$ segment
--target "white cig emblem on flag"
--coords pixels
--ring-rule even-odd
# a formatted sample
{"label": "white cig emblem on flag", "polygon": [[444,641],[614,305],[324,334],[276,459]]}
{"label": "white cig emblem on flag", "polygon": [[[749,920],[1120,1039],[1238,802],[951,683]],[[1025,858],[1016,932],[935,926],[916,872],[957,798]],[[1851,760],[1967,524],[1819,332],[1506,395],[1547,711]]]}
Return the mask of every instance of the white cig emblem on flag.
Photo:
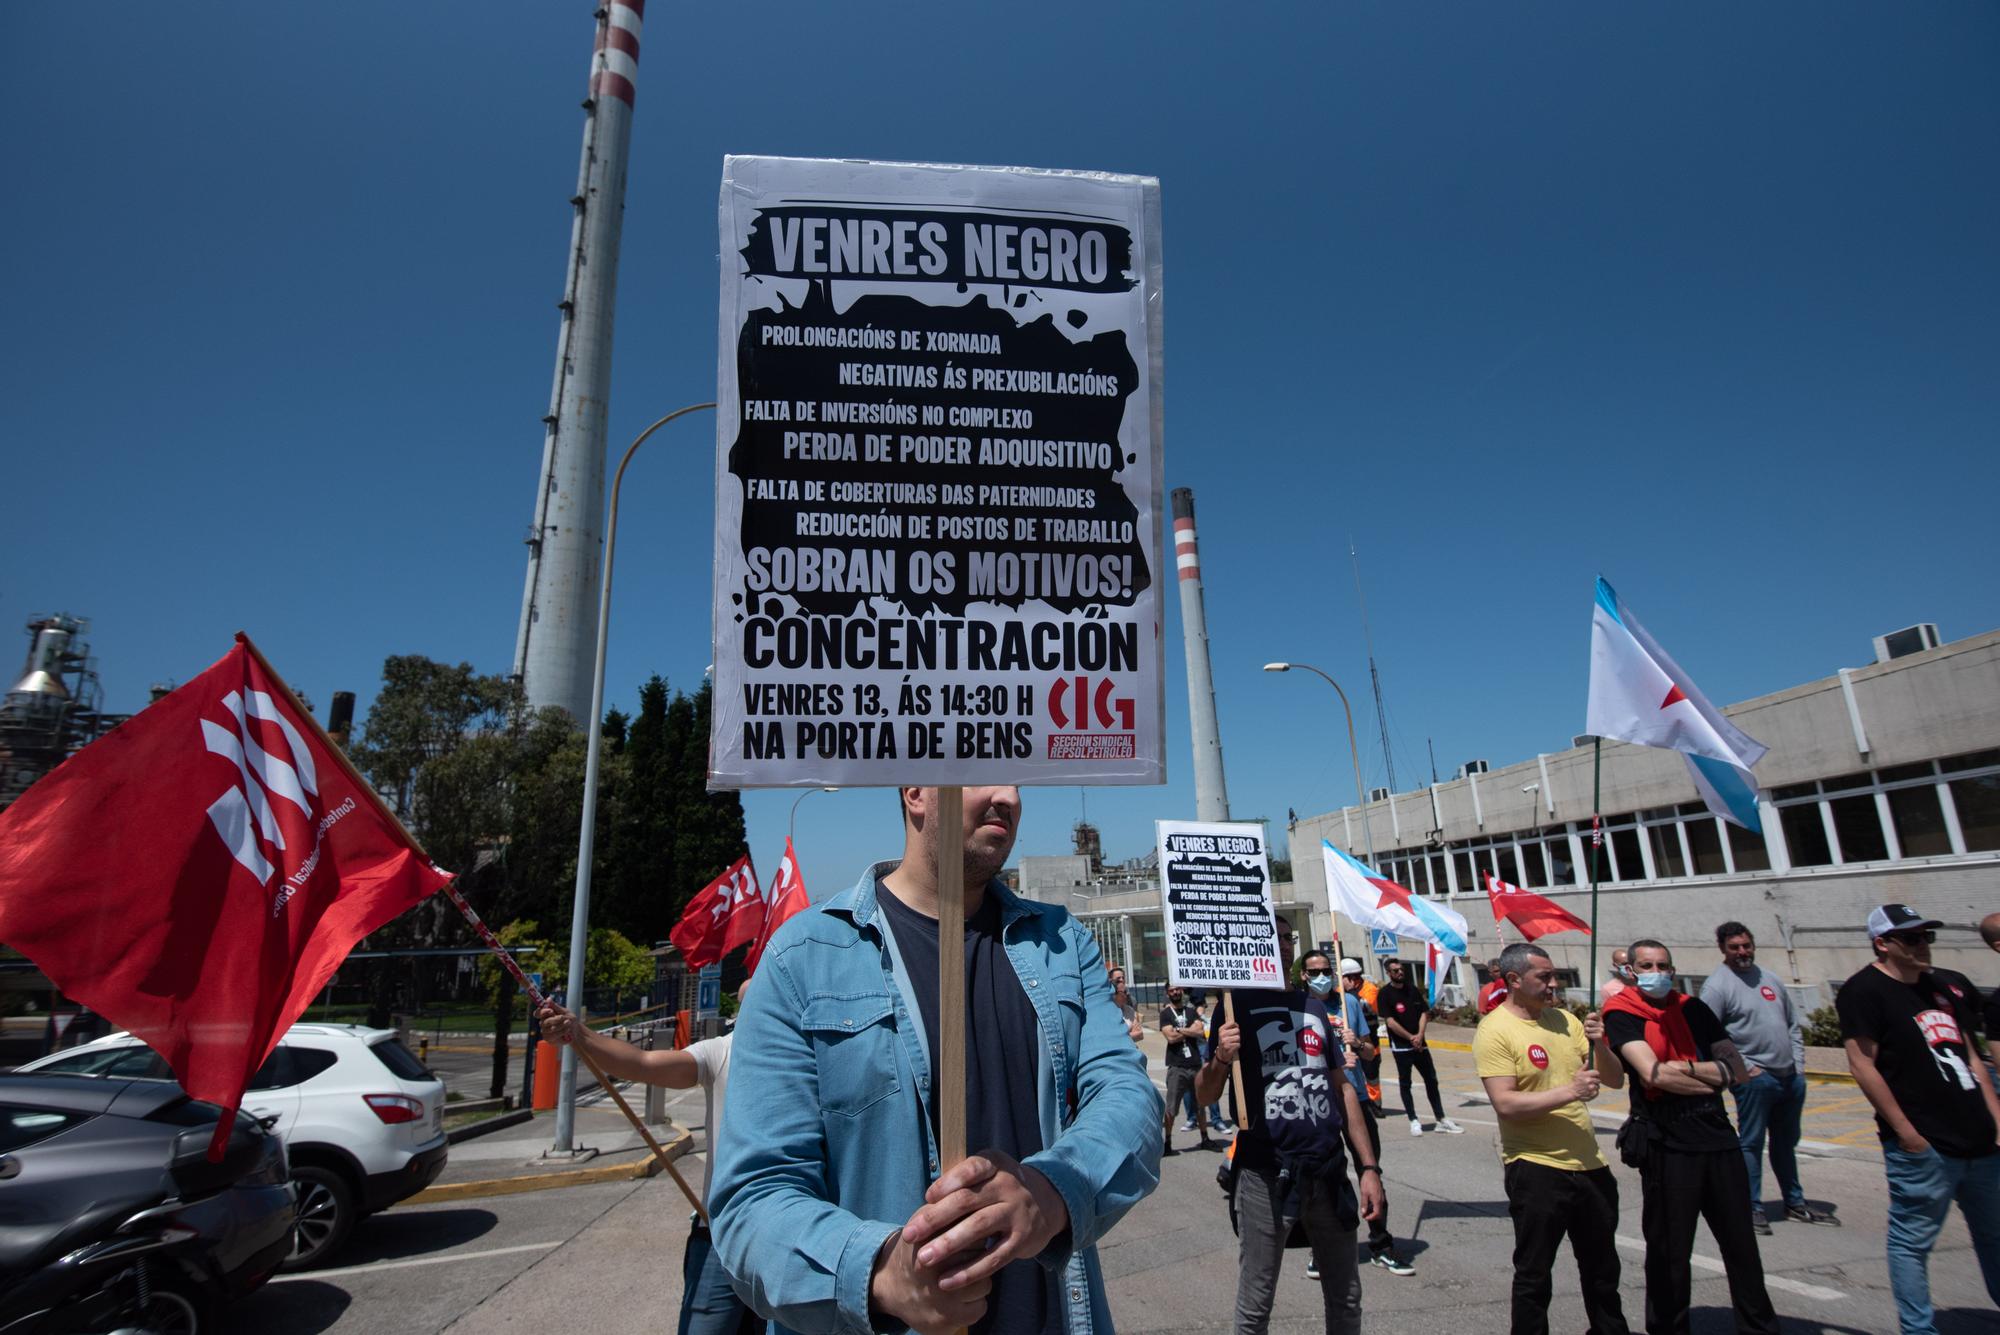
{"label": "white cig emblem on flag", "polygon": [[300,811],[309,830],[317,819],[312,800],[318,793],[315,765],[305,741],[267,692],[247,692],[247,715],[274,724],[283,734],[290,759],[271,754],[262,747],[247,720],[245,697],[232,690],[220,702],[234,719],[235,731],[205,718],[200,721],[207,750],[232,760],[241,775],[241,786],[231,787],[207,809],[210,820],[236,861],[267,885],[276,869],[263,853],[262,843],[284,851],[288,845],[272,804],[273,799],[289,802]]}

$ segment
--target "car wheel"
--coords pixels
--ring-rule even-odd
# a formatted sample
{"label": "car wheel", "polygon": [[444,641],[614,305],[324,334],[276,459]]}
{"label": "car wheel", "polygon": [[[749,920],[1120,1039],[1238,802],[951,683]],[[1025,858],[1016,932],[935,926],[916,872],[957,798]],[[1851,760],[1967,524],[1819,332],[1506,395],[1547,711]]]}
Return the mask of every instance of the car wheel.
{"label": "car wheel", "polygon": [[333,1170],[315,1166],[294,1167],[292,1177],[297,1199],[297,1217],[294,1228],[292,1250],[280,1268],[287,1271],[309,1269],[325,1261],[341,1244],[354,1224],[357,1214],[353,1189],[345,1177]]}

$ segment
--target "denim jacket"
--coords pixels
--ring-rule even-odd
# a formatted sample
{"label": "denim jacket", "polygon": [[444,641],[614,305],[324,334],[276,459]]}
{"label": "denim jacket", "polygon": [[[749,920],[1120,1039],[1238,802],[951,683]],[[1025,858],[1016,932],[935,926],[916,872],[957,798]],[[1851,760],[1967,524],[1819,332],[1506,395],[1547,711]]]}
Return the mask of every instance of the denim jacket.
{"label": "denim jacket", "polygon": [[[878,915],[878,880],[898,864],[875,864],[854,886],[792,918],[772,938],[737,1021],[721,1151],[711,1166],[708,1192],[716,1249],[740,1292],[781,1331],[868,1332],[869,1280],[881,1244],[917,1210],[941,1166],[928,1112],[933,1096],[926,1035],[892,933]],[[1043,1040],[1036,1083],[1044,1150],[1024,1160],[1047,1179],[1064,1200],[1070,1224],[1037,1259],[1063,1276],[1069,1335],[1108,1335],[1112,1328],[1094,1244],[1158,1182],[1162,1101],[1116,1007],[1097,942],[1063,909],[1018,898],[996,880],[986,890],[1001,901],[1003,946],[1034,1011]]]}

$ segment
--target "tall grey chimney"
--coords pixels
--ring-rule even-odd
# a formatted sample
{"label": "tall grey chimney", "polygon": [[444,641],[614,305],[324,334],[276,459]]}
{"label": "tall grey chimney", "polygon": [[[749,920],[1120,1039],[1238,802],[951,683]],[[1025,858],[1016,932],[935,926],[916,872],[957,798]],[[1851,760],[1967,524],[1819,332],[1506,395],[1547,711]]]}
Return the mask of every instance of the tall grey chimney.
{"label": "tall grey chimney", "polygon": [[1186,657],[1191,739],[1193,748],[1197,819],[1204,821],[1228,821],[1229,807],[1213,685],[1191,488],[1175,488],[1170,495]]}

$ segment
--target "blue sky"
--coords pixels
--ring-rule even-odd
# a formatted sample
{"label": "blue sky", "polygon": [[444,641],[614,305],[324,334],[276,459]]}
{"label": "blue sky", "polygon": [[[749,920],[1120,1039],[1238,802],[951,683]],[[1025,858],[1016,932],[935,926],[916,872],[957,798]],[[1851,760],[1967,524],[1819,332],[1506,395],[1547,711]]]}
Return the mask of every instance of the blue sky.
{"label": "blue sky", "polygon": [[[644,37],[620,283],[611,444],[715,389],[716,197],[724,152],[972,162],[1150,172],[1165,198],[1167,483],[1196,489],[1227,773],[1239,816],[1324,811],[1352,797],[1331,692],[1314,679],[1260,673],[1273,657],[1315,662],[1365,697],[1367,668],[1346,545],[1359,547],[1402,786],[1475,756],[1501,764],[1559,746],[1582,727],[1591,579],[1601,571],[1716,701],[1735,701],[1868,661],[1871,634],[1929,619],[1950,639],[2000,626],[1992,505],[2000,487],[2000,10],[1980,5],[1533,6],[837,5],[669,6],[656,0]],[[91,617],[111,709],[138,708],[150,681],[193,676],[246,628],[301,691],[372,693],[384,655],[416,652],[503,672],[511,665],[582,123],[592,4],[416,4],[123,6],[80,39],[72,7],[43,2],[0,7],[7,516],[0,528],[0,650],[33,612]],[[627,483],[609,675],[611,703],[629,706],[648,672],[692,688],[707,662],[713,428],[700,419],[646,446]],[[1147,849],[1154,818],[1192,816],[1177,602],[1168,592],[1169,785],[1087,794],[1113,858]],[[799,809],[799,852],[814,892],[832,890],[897,842],[887,798],[859,792],[812,798]],[[1031,791],[1020,851],[1062,852],[1085,797],[1076,788]],[[746,795],[757,863],[775,865],[792,793]]]}

